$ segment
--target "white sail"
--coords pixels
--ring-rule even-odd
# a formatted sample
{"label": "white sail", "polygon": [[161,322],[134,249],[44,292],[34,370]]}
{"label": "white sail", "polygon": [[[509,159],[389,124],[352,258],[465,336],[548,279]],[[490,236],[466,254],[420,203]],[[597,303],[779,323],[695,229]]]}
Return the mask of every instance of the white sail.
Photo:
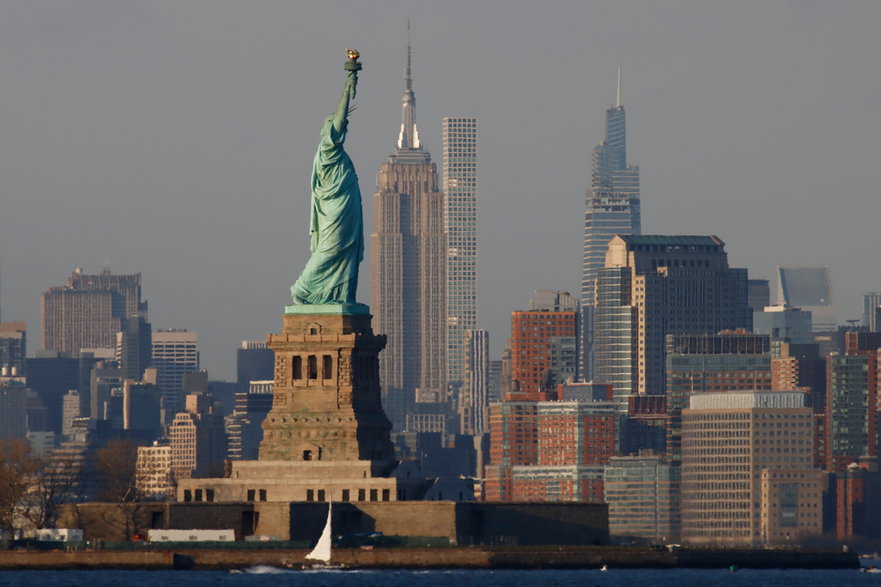
{"label": "white sail", "polygon": [[321,535],[315,547],[306,557],[306,559],[317,560],[326,563],[330,562],[331,558],[331,544],[332,540],[331,517],[331,509],[332,505],[329,501],[328,506],[327,520]]}

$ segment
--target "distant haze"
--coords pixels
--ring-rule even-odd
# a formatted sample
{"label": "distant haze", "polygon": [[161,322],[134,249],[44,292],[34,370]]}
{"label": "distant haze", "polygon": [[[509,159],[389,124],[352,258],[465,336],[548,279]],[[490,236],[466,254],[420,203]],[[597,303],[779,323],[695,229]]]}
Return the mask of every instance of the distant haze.
{"label": "distant haze", "polygon": [[[861,294],[881,288],[881,78],[879,74],[881,3],[800,1],[692,2],[320,2],[201,0],[78,0],[74,2],[3,1],[0,5],[0,259],[3,320],[28,320],[30,349],[40,346],[39,296],[47,287],[63,284],[76,265],[93,274],[106,263],[114,273],[141,272],[154,328],[187,328],[199,333],[203,362],[213,379],[235,377],[234,350],[242,341],[277,331],[290,286],[308,258],[309,175],[322,119],[334,109],[343,86],[344,47],[360,49],[364,66],[347,146],[359,172],[369,236],[376,171],[398,138],[407,17],[412,21],[413,72],[420,136],[440,168],[441,117],[471,114],[479,119],[480,324],[490,330],[491,354],[497,358],[508,334],[511,311],[526,307],[533,288],[565,289],[579,296],[585,190],[589,184],[591,148],[602,139],[604,112],[614,101],[616,67],[622,66],[630,162],[641,167],[643,233],[716,234],[726,242],[731,265],[749,267],[751,277],[773,278],[775,265],[830,265],[840,321],[861,317]],[[361,273],[360,300],[369,303],[369,248]]]}

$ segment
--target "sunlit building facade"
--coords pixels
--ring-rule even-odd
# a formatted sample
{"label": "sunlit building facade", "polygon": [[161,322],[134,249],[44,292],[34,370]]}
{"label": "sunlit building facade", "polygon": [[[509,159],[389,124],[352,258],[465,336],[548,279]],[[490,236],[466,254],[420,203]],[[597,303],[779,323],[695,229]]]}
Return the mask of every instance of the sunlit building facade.
{"label": "sunlit building facade", "polygon": [[681,494],[682,540],[693,544],[757,546],[767,544],[797,543],[801,538],[822,534],[822,472],[812,466],[813,413],[811,409],[804,406],[804,393],[796,391],[750,391],[696,394],[690,398],[690,407],[682,411],[682,449]]}
{"label": "sunlit building facade", "polygon": [[598,272],[594,332],[594,378],[596,382],[612,384],[614,397],[626,409],[629,395],[663,395],[665,380],[665,337],[669,334],[701,334],[752,327],[752,314],[747,304],[747,270],[729,267],[723,241],[715,236],[617,235],[609,242],[605,267]]}

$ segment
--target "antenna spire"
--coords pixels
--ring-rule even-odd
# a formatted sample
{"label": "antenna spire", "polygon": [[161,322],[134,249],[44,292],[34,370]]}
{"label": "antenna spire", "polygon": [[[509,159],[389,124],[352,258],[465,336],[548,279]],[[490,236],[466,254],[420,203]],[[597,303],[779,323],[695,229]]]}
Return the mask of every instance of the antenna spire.
{"label": "antenna spire", "polygon": [[615,108],[622,108],[621,97],[621,68],[622,67],[618,66],[617,73],[617,84],[616,101]]}
{"label": "antenna spire", "polygon": [[407,47],[407,64],[405,72],[405,77],[406,87],[408,90],[412,90],[411,65],[411,51],[410,28],[410,21],[408,18],[407,25],[408,44]]}
{"label": "antenna spire", "polygon": [[415,121],[415,96],[412,87],[412,77],[411,70],[412,54],[410,36],[410,22],[408,18],[407,25],[408,42],[407,49],[407,61],[405,71],[405,89],[402,102],[402,123],[398,143],[398,149],[420,149],[420,143]]}

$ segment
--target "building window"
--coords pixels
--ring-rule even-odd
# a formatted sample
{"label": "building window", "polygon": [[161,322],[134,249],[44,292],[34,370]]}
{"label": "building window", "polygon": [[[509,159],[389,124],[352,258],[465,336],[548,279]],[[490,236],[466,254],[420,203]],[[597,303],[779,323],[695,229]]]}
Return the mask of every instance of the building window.
{"label": "building window", "polygon": [[377,489],[370,489],[370,501],[377,501],[378,499],[378,493]]}
{"label": "building window", "polygon": [[206,501],[209,502],[214,502],[214,490],[212,489],[206,489],[205,494],[206,492]]}
{"label": "building window", "polygon": [[306,496],[306,501],[310,502],[314,501],[314,490],[312,489],[307,489]]}
{"label": "building window", "polygon": [[386,489],[388,488],[382,490],[382,501],[390,501],[390,489]]}
{"label": "building window", "polygon": [[259,500],[262,501],[267,501],[267,490],[265,489],[259,489]]}
{"label": "building window", "polygon": [[298,380],[302,379],[302,357],[298,356],[294,356],[292,366],[292,376],[294,380]]}
{"label": "building window", "polygon": [[254,489],[248,489],[247,491],[247,495],[246,500],[249,501],[255,501],[255,493],[256,493]]}
{"label": "building window", "polygon": [[306,461],[310,461],[313,459],[312,452],[311,450],[304,450],[303,453],[303,460]]}
{"label": "building window", "polygon": [[315,380],[318,378],[318,374],[317,355],[308,355],[308,378],[311,380]]}
{"label": "building window", "polygon": [[320,488],[317,492],[317,500],[321,502],[325,502],[325,490],[321,489]]}
{"label": "building window", "polygon": [[361,488],[362,489],[358,489],[358,501],[365,501],[366,495],[365,489]]}
{"label": "building window", "polygon": [[196,489],[195,492],[195,501],[200,503],[203,499],[203,493],[202,489]]}
{"label": "building window", "polygon": [[188,502],[192,501],[192,494],[191,490],[185,488],[184,493],[184,502]]}
{"label": "building window", "polygon": [[350,501],[350,490],[348,489],[343,489],[342,492],[342,497],[341,501],[346,502]]}
{"label": "building window", "polygon": [[328,379],[333,379],[333,359],[331,355],[323,355],[323,379],[330,380]]}

